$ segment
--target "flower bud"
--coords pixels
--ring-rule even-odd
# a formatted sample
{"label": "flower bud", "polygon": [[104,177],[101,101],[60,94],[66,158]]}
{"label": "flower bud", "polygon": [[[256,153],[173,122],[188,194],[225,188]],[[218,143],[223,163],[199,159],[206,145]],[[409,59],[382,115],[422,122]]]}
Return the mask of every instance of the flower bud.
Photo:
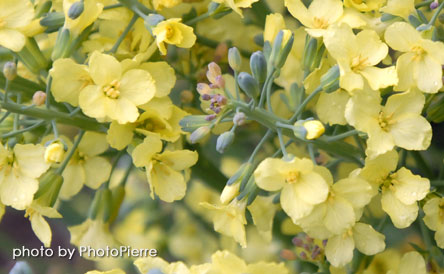
{"label": "flower bud", "polygon": [[436,0],[430,4],[430,9],[433,10],[437,8],[438,8],[439,4],[437,1],[438,0]]}
{"label": "flower bud", "polygon": [[260,94],[258,82],[249,74],[245,72],[241,72],[238,76],[238,83],[242,90],[251,98],[257,98]]}
{"label": "flower bud", "polygon": [[223,154],[225,150],[234,140],[235,135],[233,132],[229,131],[221,134],[217,139],[216,145],[216,149],[219,153]]}
{"label": "flower bud", "polygon": [[225,81],[223,77],[221,76],[223,75],[218,75],[215,79],[215,85],[219,88],[220,88],[224,89],[225,87]]}
{"label": "flower bud", "polygon": [[206,74],[206,75],[208,79],[211,83],[216,84],[216,77],[221,75],[221,68],[214,62],[210,62],[208,66],[208,70]]}
{"label": "flower bud", "polygon": [[200,95],[209,94],[211,91],[211,89],[209,85],[205,83],[198,83],[196,88],[197,90]]}
{"label": "flower bud", "polygon": [[51,59],[54,61],[60,58],[64,58],[69,50],[71,37],[70,38],[70,33],[69,29],[63,28],[61,28],[58,33],[56,43],[52,52]]}
{"label": "flower bud", "polygon": [[340,73],[339,66],[335,65],[326,72],[321,78],[320,84],[326,93],[330,93],[335,91],[340,88],[339,87],[339,79]]}
{"label": "flower bud", "polygon": [[293,127],[293,132],[295,136],[296,137],[300,139],[304,140],[306,139],[307,131],[307,130],[303,125],[305,121],[301,120],[295,123]]}
{"label": "flower bud", "polygon": [[83,0],[81,0],[72,4],[68,11],[68,17],[73,20],[76,19],[83,13],[84,9],[84,4]]}
{"label": "flower bud", "polygon": [[15,63],[8,61],[10,62],[6,62],[3,68],[3,73],[6,79],[10,81],[14,80],[16,78],[17,74],[17,68]]}
{"label": "flower bud", "polygon": [[223,190],[220,197],[220,200],[222,204],[227,204],[233,200],[239,193],[240,184],[238,183],[236,184],[230,185],[226,185]]}
{"label": "flower bud", "polygon": [[42,91],[38,91],[34,93],[32,99],[32,103],[37,106],[40,106],[44,104],[46,100],[46,93]]}
{"label": "flower bud", "polygon": [[309,38],[309,40],[304,50],[303,65],[303,69],[306,71],[310,71],[311,68],[313,63],[316,56],[317,50],[317,40],[314,38]]}
{"label": "flower bud", "polygon": [[266,79],[267,73],[267,63],[264,55],[261,51],[257,51],[252,54],[250,60],[250,67],[254,78],[260,83],[264,83]]}
{"label": "flower bud", "polygon": [[412,14],[408,16],[409,23],[414,27],[416,28],[421,25],[421,21],[414,15]]}
{"label": "flower bud", "polygon": [[57,201],[60,190],[63,183],[63,178],[61,175],[54,172],[48,172],[39,178],[39,187],[37,191],[34,196],[35,201],[38,198],[41,203],[51,207],[55,204],[56,200]]}
{"label": "flower bud", "polygon": [[246,120],[246,116],[245,113],[241,112],[237,112],[234,116],[233,119],[233,123],[238,126],[240,126],[244,124]]}
{"label": "flower bud", "polygon": [[192,133],[190,136],[190,140],[192,144],[194,144],[198,142],[200,140],[206,136],[210,133],[210,127],[206,126],[203,126],[198,128],[194,131]]}
{"label": "flower bud", "polygon": [[46,163],[60,163],[63,159],[65,151],[64,148],[63,144],[56,142],[51,143],[46,149],[44,154],[44,158]]}
{"label": "flower bud", "polygon": [[192,132],[199,128],[199,127],[206,126],[210,123],[205,119],[206,115],[190,115],[186,116],[180,120],[179,125],[180,125],[182,130],[186,132]]}
{"label": "flower bud", "polygon": [[230,48],[228,52],[228,61],[231,68],[235,71],[240,71],[241,67],[242,60],[240,54],[239,50],[235,47],[231,48]]}
{"label": "flower bud", "polygon": [[62,26],[63,26],[65,19],[63,12],[48,12],[40,21],[40,25],[49,28],[47,29],[52,29],[56,30]]}
{"label": "flower bud", "polygon": [[315,139],[319,137],[325,132],[325,128],[321,122],[317,120],[311,120],[303,123],[303,125],[307,132],[305,138],[309,140],[311,140]]}
{"label": "flower bud", "polygon": [[271,59],[273,66],[278,69],[282,68],[291,50],[293,44],[294,38],[294,37],[293,33],[289,30],[281,30],[276,37],[274,41],[270,59]]}

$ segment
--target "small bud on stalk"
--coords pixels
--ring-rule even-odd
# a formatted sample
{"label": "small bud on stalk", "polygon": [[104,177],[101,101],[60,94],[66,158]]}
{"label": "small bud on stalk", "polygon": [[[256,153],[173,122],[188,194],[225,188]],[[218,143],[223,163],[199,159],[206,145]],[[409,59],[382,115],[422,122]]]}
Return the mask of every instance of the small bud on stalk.
{"label": "small bud on stalk", "polygon": [[44,104],[47,96],[45,92],[41,91],[38,91],[34,93],[32,99],[32,103],[37,106],[40,106]]}
{"label": "small bud on stalk", "polygon": [[228,52],[228,61],[231,68],[235,71],[240,71],[242,62],[241,57],[239,51],[236,47],[232,47],[234,48],[230,48]]}
{"label": "small bud on stalk", "polygon": [[264,55],[261,51],[257,51],[252,54],[250,60],[250,67],[254,78],[260,83],[264,83],[266,79],[267,73],[267,63]]}
{"label": "small bud on stalk", "polygon": [[238,77],[238,81],[239,85],[244,92],[251,98],[253,98],[253,99],[258,97],[260,92],[258,82],[249,74],[245,72],[241,72]]}
{"label": "small bud on stalk", "polygon": [[225,149],[234,141],[235,134],[233,132],[229,131],[221,134],[217,139],[216,150],[220,153],[224,153]]}
{"label": "small bud on stalk", "polygon": [[16,78],[17,74],[17,68],[15,63],[13,62],[6,62],[3,68],[3,73],[6,79],[7,79],[10,81],[14,80]]}
{"label": "small bud on stalk", "polygon": [[325,132],[325,128],[321,122],[317,120],[311,120],[304,123],[303,124],[304,128],[306,129],[307,133],[305,137],[306,139],[311,140],[318,138]]}
{"label": "small bud on stalk", "polygon": [[204,126],[200,127],[193,132],[192,133],[190,136],[190,140],[193,145],[202,139],[209,134],[210,130],[211,129],[207,126]]}
{"label": "small bud on stalk", "polygon": [[65,151],[64,149],[64,145],[58,142],[53,142],[53,143],[49,145],[46,149],[44,154],[44,158],[46,163],[60,163],[63,159]]}
{"label": "small bud on stalk", "polygon": [[76,19],[83,13],[84,9],[84,1],[82,0],[79,1],[72,4],[68,11],[68,16],[69,18],[74,20]]}

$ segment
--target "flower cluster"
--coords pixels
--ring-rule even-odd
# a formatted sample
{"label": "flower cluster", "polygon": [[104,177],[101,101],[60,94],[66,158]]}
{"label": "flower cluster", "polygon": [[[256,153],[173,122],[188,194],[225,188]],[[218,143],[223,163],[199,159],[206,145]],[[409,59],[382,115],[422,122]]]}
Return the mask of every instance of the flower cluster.
{"label": "flower cluster", "polygon": [[[52,247],[54,227],[67,224],[71,245],[95,248],[126,246],[158,249],[160,258],[104,258],[85,256],[99,269],[87,273],[176,273],[182,274],[291,273],[442,273],[444,266],[444,172],[441,124],[444,120],[444,2],[440,0],[367,0],[63,0],[1,0],[0,5],[0,62],[4,65],[0,81],[0,219],[12,209],[23,212],[37,238],[47,247]],[[16,263],[14,272],[31,273],[28,264]],[[47,218],[62,218],[61,222],[53,223]],[[42,273],[50,271],[42,264]]]}

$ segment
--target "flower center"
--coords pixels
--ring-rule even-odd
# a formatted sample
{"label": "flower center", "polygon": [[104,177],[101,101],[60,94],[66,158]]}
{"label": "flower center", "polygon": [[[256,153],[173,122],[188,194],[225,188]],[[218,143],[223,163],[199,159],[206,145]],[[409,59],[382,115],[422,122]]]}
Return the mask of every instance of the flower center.
{"label": "flower center", "polygon": [[300,175],[301,174],[297,171],[291,171],[287,174],[286,178],[286,182],[290,184],[293,184],[298,182]]}
{"label": "flower center", "polygon": [[315,28],[320,29],[326,29],[328,26],[328,21],[322,18],[314,17],[313,21],[314,25]]}
{"label": "flower center", "polygon": [[394,122],[389,119],[391,119],[391,115],[387,116],[381,111],[379,114],[378,119],[379,127],[380,125],[381,129],[387,132],[389,130],[389,126]]}
{"label": "flower center", "polygon": [[119,97],[120,93],[119,88],[120,88],[120,84],[117,80],[113,80],[110,84],[103,87],[103,91],[107,97],[111,98],[112,99],[116,99]]}
{"label": "flower center", "polygon": [[362,57],[361,55],[357,55],[359,56],[354,57],[351,62],[351,69],[354,71],[360,71],[364,69],[364,68],[368,66],[368,57]]}
{"label": "flower center", "polygon": [[166,26],[166,37],[167,39],[171,39],[173,37],[174,33],[174,29],[170,26]]}
{"label": "flower center", "polygon": [[419,59],[420,59],[425,52],[425,51],[421,46],[417,45],[411,47],[411,51],[415,54],[415,57],[412,58],[416,60]]}

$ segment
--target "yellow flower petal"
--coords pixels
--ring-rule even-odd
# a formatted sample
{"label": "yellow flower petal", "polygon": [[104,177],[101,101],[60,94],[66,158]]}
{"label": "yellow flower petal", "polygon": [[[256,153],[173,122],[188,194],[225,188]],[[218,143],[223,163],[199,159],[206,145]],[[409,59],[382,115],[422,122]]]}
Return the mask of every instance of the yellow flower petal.
{"label": "yellow flower petal", "polygon": [[424,259],[419,253],[415,251],[412,251],[407,253],[402,257],[398,273],[401,274],[425,274],[427,273],[426,269],[426,265]]}
{"label": "yellow flower petal", "polygon": [[422,39],[418,31],[409,24],[404,22],[396,22],[391,25],[386,29],[385,34],[385,40],[388,45],[392,48],[398,51],[405,52],[409,52],[413,46],[414,46]]}
{"label": "yellow flower petal", "polygon": [[82,153],[89,156],[96,156],[105,152],[108,148],[109,147],[105,140],[106,137],[105,134],[94,132],[89,131],[84,134],[84,135],[78,146],[78,150]]}
{"label": "yellow flower petal", "polygon": [[61,188],[59,196],[63,199],[67,200],[76,194],[81,190],[86,179],[85,169],[80,165],[76,163],[77,164],[69,164],[65,169],[62,174],[64,181]]}
{"label": "yellow flower petal", "polygon": [[156,90],[155,83],[151,75],[147,71],[139,69],[134,69],[126,72],[122,77],[120,84],[120,96],[125,98],[129,100],[136,105],[140,105],[144,104],[154,97]]}
{"label": "yellow flower petal", "polygon": [[405,228],[409,226],[416,218],[418,214],[418,207],[416,203],[411,204],[407,205],[398,200],[394,194],[390,191],[386,191],[382,194],[381,201],[382,207],[385,212],[389,215],[395,227],[400,228]]}
{"label": "yellow flower petal", "polygon": [[21,173],[31,178],[36,178],[40,177],[43,173],[47,171],[50,165],[44,161],[44,155],[45,149],[42,145],[24,144],[26,145],[18,144],[14,146],[14,154],[16,158],[17,163],[20,168]]}
{"label": "yellow flower petal", "polygon": [[168,63],[164,62],[149,62],[141,65],[140,68],[149,72],[155,81],[155,88],[156,92],[154,96],[159,97],[167,96],[176,83],[176,78],[174,70]]}
{"label": "yellow flower petal", "polygon": [[91,188],[96,189],[104,182],[109,178],[111,171],[111,165],[107,159],[102,157],[96,157],[92,157],[85,160],[84,165],[85,174],[86,176],[85,181],[85,185]]}
{"label": "yellow flower petal", "polygon": [[196,151],[184,150],[176,150],[174,151],[166,151],[161,154],[158,156],[158,160],[159,160],[178,172],[179,171],[184,170],[192,166],[196,163],[198,159],[198,155]]}
{"label": "yellow flower petal", "polygon": [[283,188],[281,192],[280,202],[283,210],[293,221],[295,223],[300,219],[308,215],[313,209],[313,204],[308,203],[302,200],[298,194],[296,189],[296,185],[292,184],[286,184]]}
{"label": "yellow flower petal", "polygon": [[345,237],[338,235],[331,238],[329,238],[327,244],[325,248],[325,254],[329,262],[334,266],[339,267],[343,266],[351,261],[353,257],[353,252],[355,245],[353,238],[349,236]]}
{"label": "yellow flower petal", "polygon": [[157,135],[149,135],[144,139],[143,143],[138,145],[133,151],[132,154],[133,162],[136,167],[140,167],[147,166],[149,165],[154,154],[155,154],[161,151],[162,147],[162,143],[160,139]]}
{"label": "yellow flower petal", "polygon": [[400,168],[393,177],[397,182],[395,187],[394,194],[402,203],[409,205],[421,200],[426,196],[429,191],[430,187],[430,182],[427,178],[423,178],[419,175],[415,175],[409,170],[404,167]]}
{"label": "yellow flower petal", "polygon": [[14,172],[10,172],[3,180],[0,186],[0,193],[1,203],[7,206],[10,206],[18,210],[23,210],[27,207],[32,203],[33,197],[38,188],[38,180],[21,175],[15,175]]}
{"label": "yellow flower petal", "polygon": [[89,60],[89,68],[90,74],[95,83],[102,86],[109,84],[114,80],[120,80],[122,73],[121,65],[113,56],[106,54],[98,53],[100,52],[96,51],[92,53],[92,54]]}
{"label": "yellow flower petal", "polygon": [[23,47],[24,46],[26,41],[26,37],[20,32],[16,30],[8,29],[0,29],[0,45],[15,52],[19,52]]}
{"label": "yellow flower petal", "polygon": [[443,85],[442,80],[442,68],[441,63],[431,57],[427,55],[417,61],[414,67],[414,77],[416,81],[418,88],[422,91],[428,93],[435,93],[439,91]]}
{"label": "yellow flower petal", "polygon": [[52,233],[48,223],[46,221],[41,214],[35,213],[31,215],[30,220],[32,228],[34,232],[41,242],[43,243],[46,248],[49,248],[51,243]]}
{"label": "yellow flower petal", "polygon": [[361,73],[367,80],[370,86],[373,90],[377,90],[391,86],[397,85],[398,83],[398,78],[396,69],[393,65],[392,67],[383,68],[373,67],[368,67],[361,71]]}
{"label": "yellow flower petal", "polygon": [[377,253],[382,252],[385,248],[385,236],[379,232],[375,231],[373,227],[367,224],[361,223],[356,223],[353,229],[353,238],[357,249],[364,254],[369,255],[374,255]]}
{"label": "yellow flower petal", "polygon": [[110,127],[107,133],[106,139],[109,145],[114,148],[120,150],[124,149],[126,146],[130,144],[133,138],[134,134],[135,125],[130,123],[124,124],[122,125],[115,121],[113,121],[110,125]]}
{"label": "yellow flower petal", "polygon": [[355,222],[355,214],[352,205],[346,200],[339,196],[335,196],[332,201],[327,201],[327,209],[324,221],[325,225],[332,233],[337,234],[342,233],[346,229],[352,226]]}

